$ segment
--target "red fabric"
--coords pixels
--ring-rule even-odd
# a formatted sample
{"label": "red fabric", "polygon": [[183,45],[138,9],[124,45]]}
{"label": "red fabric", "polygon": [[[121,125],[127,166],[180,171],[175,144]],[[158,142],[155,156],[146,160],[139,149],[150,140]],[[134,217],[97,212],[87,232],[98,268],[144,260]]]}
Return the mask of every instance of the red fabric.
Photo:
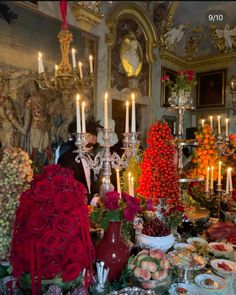
{"label": "red fabric", "polygon": [[63,22],[61,28],[64,29],[68,29],[68,24],[66,19],[67,13],[67,1],[60,1],[60,9],[61,15]]}
{"label": "red fabric", "polygon": [[25,273],[29,272],[31,277],[32,291],[32,295],[41,294],[41,279],[52,279],[61,274],[64,281],[72,281],[78,277],[84,268],[92,274],[92,259],[95,255],[89,232],[89,228],[88,211],[86,201],[85,187],[80,183],[72,178],[73,171],[56,165],[50,165],[45,167],[43,173],[35,177],[29,190],[23,193],[20,198],[20,204],[16,212],[12,243],[11,248],[11,261],[13,268],[13,275],[18,278]]}

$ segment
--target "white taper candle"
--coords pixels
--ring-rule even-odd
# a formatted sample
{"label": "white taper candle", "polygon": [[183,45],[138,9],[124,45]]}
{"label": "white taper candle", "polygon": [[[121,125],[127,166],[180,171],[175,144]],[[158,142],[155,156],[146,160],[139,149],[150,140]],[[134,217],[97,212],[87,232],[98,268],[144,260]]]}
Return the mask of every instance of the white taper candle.
{"label": "white taper candle", "polygon": [[135,96],[133,92],[131,96],[132,102],[132,111],[131,126],[131,132],[136,132],[136,119],[135,104]]}
{"label": "white taper candle", "polygon": [[91,75],[93,72],[93,56],[91,55],[89,55],[89,59],[90,71]]}
{"label": "white taper candle", "polygon": [[81,95],[77,94],[76,99],[76,119],[77,133],[81,133],[81,126],[80,111],[80,96]]}
{"label": "white taper candle", "polygon": [[209,186],[210,172],[210,167],[207,167],[206,183],[206,189],[205,190],[207,194],[209,191]]}
{"label": "white taper candle", "polygon": [[79,62],[79,70],[80,78],[83,79],[83,73],[82,66],[83,66],[81,62]]}
{"label": "white taper candle", "polygon": [[71,51],[72,55],[72,67],[75,68],[76,68],[76,61],[75,50],[76,49],[72,48],[72,53]]}
{"label": "white taper candle", "polygon": [[125,129],[125,133],[129,133],[129,103],[130,102],[126,101],[126,114]]}
{"label": "white taper candle", "polygon": [[85,102],[82,102],[82,109],[81,107],[82,111],[82,133],[86,133],[85,117]]}
{"label": "white taper candle", "polygon": [[108,129],[108,94],[106,91],[104,99],[104,128],[107,129]]}

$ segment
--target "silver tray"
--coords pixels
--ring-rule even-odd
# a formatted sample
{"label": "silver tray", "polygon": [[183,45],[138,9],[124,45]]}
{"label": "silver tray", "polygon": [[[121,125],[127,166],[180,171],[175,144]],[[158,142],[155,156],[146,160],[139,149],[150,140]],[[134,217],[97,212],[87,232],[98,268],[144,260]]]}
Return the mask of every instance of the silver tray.
{"label": "silver tray", "polygon": [[127,287],[123,289],[118,291],[114,291],[108,294],[109,295],[155,295],[156,293],[154,291],[150,290],[146,290],[136,287]]}

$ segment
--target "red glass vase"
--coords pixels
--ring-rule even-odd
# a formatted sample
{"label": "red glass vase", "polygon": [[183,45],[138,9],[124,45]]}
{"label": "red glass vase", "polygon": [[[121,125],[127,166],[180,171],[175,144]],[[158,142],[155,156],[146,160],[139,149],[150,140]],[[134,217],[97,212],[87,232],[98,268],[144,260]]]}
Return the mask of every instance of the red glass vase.
{"label": "red glass vase", "polygon": [[97,259],[105,262],[105,267],[109,267],[109,271],[108,278],[110,282],[118,280],[122,272],[125,267],[129,257],[129,247],[126,243],[122,237],[121,232],[121,222],[109,222],[108,228],[106,230],[103,238],[96,247],[96,251]]}

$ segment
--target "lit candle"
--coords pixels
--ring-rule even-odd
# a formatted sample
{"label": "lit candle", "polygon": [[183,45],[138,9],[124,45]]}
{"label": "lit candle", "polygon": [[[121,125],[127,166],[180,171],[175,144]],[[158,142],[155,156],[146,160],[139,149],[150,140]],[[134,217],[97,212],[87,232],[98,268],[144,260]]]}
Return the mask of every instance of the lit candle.
{"label": "lit candle", "polygon": [[131,172],[129,172],[128,175],[128,194],[131,195]]}
{"label": "lit candle", "polygon": [[82,102],[82,109],[81,107],[82,111],[82,133],[86,133],[85,117],[85,102]]}
{"label": "lit candle", "polygon": [[91,75],[93,72],[93,56],[91,55],[89,55],[89,59],[90,71]]}
{"label": "lit candle", "polygon": [[222,163],[223,162],[219,161],[218,168],[218,184],[220,187],[221,183],[221,169]]}
{"label": "lit candle", "polygon": [[218,135],[222,134],[221,133],[221,116],[218,116]]}
{"label": "lit candle", "polygon": [[55,75],[57,75],[58,67],[58,65],[55,65]]}
{"label": "lit candle", "polygon": [[82,68],[82,64],[83,63],[79,62],[79,70],[80,78],[83,79],[83,73]]}
{"label": "lit candle", "polygon": [[232,192],[233,191],[232,180],[232,168],[229,168],[229,192]]}
{"label": "lit candle", "polygon": [[104,99],[104,128],[107,129],[108,129],[108,94],[106,91]]}
{"label": "lit candle", "polygon": [[76,68],[76,61],[75,50],[76,49],[72,48],[72,67],[75,68]]}
{"label": "lit candle", "polygon": [[226,187],[226,194],[229,194],[229,188],[230,180],[229,182],[230,170],[232,168],[228,168],[227,171]]}
{"label": "lit candle", "polygon": [[211,166],[211,178],[210,182],[211,180],[210,185],[210,189],[212,189],[213,191],[214,185],[213,186],[214,180],[214,166]]}
{"label": "lit candle", "polygon": [[213,116],[210,116],[210,125],[213,130]]}
{"label": "lit candle", "polygon": [[80,96],[81,95],[77,94],[76,99],[76,119],[77,129],[77,133],[81,133],[81,126],[80,111]]}
{"label": "lit candle", "polygon": [[202,119],[202,129],[204,127],[205,119]]}
{"label": "lit candle", "polygon": [[120,193],[121,193],[120,180],[120,175],[119,171],[120,173],[119,169],[116,169],[116,173],[117,187],[117,192]]}
{"label": "lit candle", "polygon": [[210,167],[207,167],[206,183],[206,190],[205,190],[207,194],[209,191],[209,183],[210,171]]}
{"label": "lit candle", "polygon": [[40,51],[38,54],[38,72],[39,74],[44,72],[44,69],[42,55]]}
{"label": "lit candle", "polygon": [[130,102],[126,101],[126,114],[125,129],[125,133],[129,133],[129,103]]}
{"label": "lit candle", "polygon": [[132,115],[131,128],[131,132],[136,132],[136,121],[135,106],[135,96],[133,92],[131,96],[132,100]]}
{"label": "lit candle", "polygon": [[131,177],[130,182],[131,190],[130,194],[133,198],[134,196],[134,177]]}
{"label": "lit candle", "polygon": [[229,119],[227,118],[225,119],[226,127],[225,136],[228,137],[229,135]]}

